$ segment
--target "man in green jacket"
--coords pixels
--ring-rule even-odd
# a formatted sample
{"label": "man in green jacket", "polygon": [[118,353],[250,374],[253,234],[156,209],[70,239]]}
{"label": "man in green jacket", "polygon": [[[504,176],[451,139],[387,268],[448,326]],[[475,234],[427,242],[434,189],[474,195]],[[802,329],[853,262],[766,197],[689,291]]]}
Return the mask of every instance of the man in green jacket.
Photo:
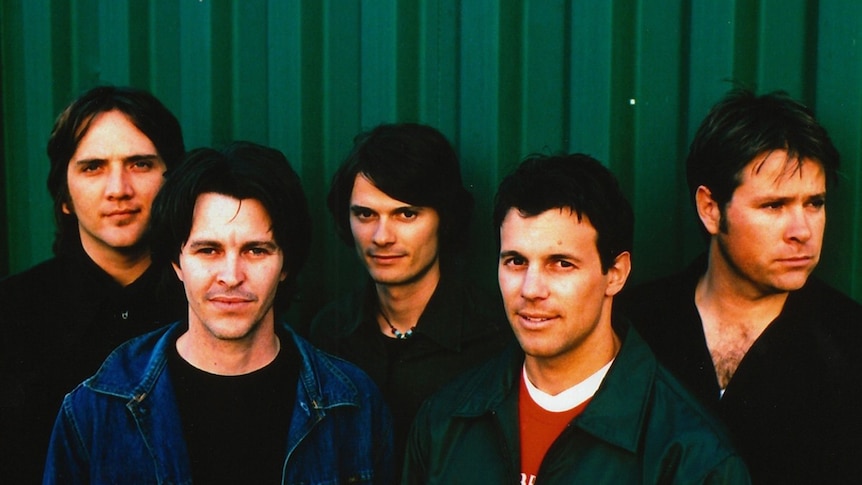
{"label": "man in green jacket", "polygon": [[501,183],[495,202],[494,222],[499,231],[500,251],[498,277],[508,319],[520,345],[463,376],[430,398],[422,407],[411,431],[403,474],[403,483],[520,483],[525,485],[563,483],[620,483],[669,484],[712,483],[749,484],[747,468],[731,446],[720,425],[656,361],[651,351],[627,322],[611,317],[612,298],[622,289],[630,272],[633,234],[633,213],[612,174],[597,161],[584,155],[529,158]]}

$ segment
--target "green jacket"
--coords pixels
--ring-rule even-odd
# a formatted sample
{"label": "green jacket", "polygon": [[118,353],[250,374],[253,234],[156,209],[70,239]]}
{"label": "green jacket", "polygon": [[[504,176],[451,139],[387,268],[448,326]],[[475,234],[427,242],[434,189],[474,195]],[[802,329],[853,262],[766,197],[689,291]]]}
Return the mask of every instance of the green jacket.
{"label": "green jacket", "polygon": [[[536,481],[539,485],[570,484],[749,484],[747,468],[731,446],[721,425],[705,411],[657,361],[640,336],[625,323],[618,322],[613,326],[623,342],[620,351],[606,377],[585,411],[570,424],[547,451]],[[403,473],[403,484],[439,483],[444,484],[469,483],[521,484],[518,426],[518,389],[524,357],[519,348],[512,348],[501,356],[464,375],[427,400],[418,414],[411,433]]]}

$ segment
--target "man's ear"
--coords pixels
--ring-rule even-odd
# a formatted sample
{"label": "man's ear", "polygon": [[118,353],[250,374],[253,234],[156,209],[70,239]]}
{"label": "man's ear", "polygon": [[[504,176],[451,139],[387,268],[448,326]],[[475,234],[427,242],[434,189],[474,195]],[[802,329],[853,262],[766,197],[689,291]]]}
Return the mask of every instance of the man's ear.
{"label": "man's ear", "polygon": [[61,205],[61,210],[63,214],[69,215],[73,214],[73,212],[68,202],[62,202]]}
{"label": "man's ear", "polygon": [[181,268],[178,262],[173,262],[172,260],[171,265],[174,270],[177,277],[182,283],[183,280],[183,273]]}
{"label": "man's ear", "polygon": [[620,292],[624,286],[631,271],[631,254],[627,251],[618,254],[613,263],[608,269],[608,285],[605,292],[606,296],[613,296]]}
{"label": "man's ear", "polygon": [[695,204],[698,215],[707,232],[711,235],[718,234],[721,220],[721,211],[718,203],[713,199],[711,190],[702,185],[697,188],[695,196]]}

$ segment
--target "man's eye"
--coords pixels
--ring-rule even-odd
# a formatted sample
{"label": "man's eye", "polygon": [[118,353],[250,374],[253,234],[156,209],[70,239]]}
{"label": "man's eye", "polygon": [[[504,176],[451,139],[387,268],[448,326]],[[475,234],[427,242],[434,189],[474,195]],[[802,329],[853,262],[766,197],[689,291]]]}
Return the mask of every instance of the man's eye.
{"label": "man's eye", "polygon": [[406,219],[411,219],[415,218],[420,214],[416,211],[412,210],[405,210],[403,211],[402,212],[402,216]]}
{"label": "man's eye", "polygon": [[134,162],[132,166],[133,166],[134,169],[142,169],[146,170],[150,169],[154,167],[154,162],[151,160],[139,160]]}
{"label": "man's eye", "polygon": [[354,210],[353,211],[353,216],[358,219],[368,219],[372,217],[373,215],[372,211],[365,209],[356,209]]}
{"label": "man's eye", "polygon": [[83,164],[81,167],[81,171],[84,172],[92,172],[96,171],[101,167],[101,163],[99,162],[88,162],[90,163]]}
{"label": "man's eye", "polygon": [[779,201],[774,201],[776,202],[768,202],[763,204],[762,207],[766,209],[776,210],[781,208],[783,205],[783,203]]}
{"label": "man's eye", "polygon": [[526,260],[524,258],[518,257],[510,257],[503,260],[504,265],[509,266],[522,266],[526,264]]}
{"label": "man's eye", "polygon": [[825,198],[815,198],[815,199],[810,200],[809,205],[815,208],[821,208],[825,206],[826,202]]}

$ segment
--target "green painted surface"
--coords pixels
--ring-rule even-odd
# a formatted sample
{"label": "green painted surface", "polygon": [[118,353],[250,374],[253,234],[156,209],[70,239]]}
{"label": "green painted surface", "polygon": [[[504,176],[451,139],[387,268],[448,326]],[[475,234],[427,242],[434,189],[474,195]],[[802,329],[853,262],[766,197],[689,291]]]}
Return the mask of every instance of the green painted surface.
{"label": "green painted surface", "polygon": [[531,1],[453,0],[376,1],[328,0],[3,0],[0,4],[2,27],[2,205],[0,275],[20,271],[49,256],[53,230],[50,199],[44,187],[47,168],[45,145],[54,117],[74,96],[99,83],[128,84],[152,90],[180,118],[189,148],[242,139],[273,145],[286,153],[302,176],[313,210],[316,245],[303,277],[304,297],[297,317],[304,319],[361,275],[351,250],[337,242],[324,202],[331,174],[346,154],[356,133],[382,122],[417,121],[435,125],[450,138],[463,158],[463,173],[478,202],[469,262],[487,287],[495,287],[494,242],[488,219],[495,184],[521,157],[534,152],[588,152],[606,163],[619,177],[636,210],[635,282],[677,270],[703,248],[685,190],[681,165],[694,130],[710,106],[737,81],[761,91],[783,89],[813,107],[843,153],[842,181],[829,200],[829,224],[820,275],[862,301],[862,145],[862,6],[850,0],[821,1],[807,0],[714,1],[700,0]]}

